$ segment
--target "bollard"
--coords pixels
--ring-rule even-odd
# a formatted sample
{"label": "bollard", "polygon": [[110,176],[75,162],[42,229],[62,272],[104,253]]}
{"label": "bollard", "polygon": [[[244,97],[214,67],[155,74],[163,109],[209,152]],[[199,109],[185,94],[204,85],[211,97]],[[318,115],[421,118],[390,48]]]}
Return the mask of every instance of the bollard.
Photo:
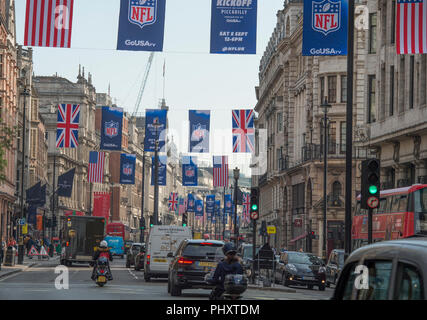
{"label": "bollard", "polygon": [[4,265],[7,266],[15,266],[16,254],[16,250],[14,247],[10,246],[11,247],[8,247],[6,251],[6,255]]}

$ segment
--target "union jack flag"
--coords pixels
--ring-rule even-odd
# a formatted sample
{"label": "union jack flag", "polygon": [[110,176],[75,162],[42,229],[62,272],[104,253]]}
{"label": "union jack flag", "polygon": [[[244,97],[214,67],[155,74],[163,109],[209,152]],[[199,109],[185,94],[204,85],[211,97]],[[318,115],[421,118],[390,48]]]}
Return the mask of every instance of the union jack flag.
{"label": "union jack flag", "polygon": [[229,180],[228,163],[228,157],[226,156],[214,156],[213,159],[213,187],[228,187]]}
{"label": "union jack flag", "polygon": [[169,211],[176,212],[176,211],[178,207],[178,193],[171,192],[170,196],[169,197]]}
{"label": "union jack flag", "polygon": [[243,215],[244,219],[246,222],[250,222],[250,194],[248,193],[244,193],[243,196]]}
{"label": "union jack flag", "polygon": [[254,118],[254,114],[253,110],[232,110],[233,146],[233,153],[255,153],[255,137]]}
{"label": "union jack flag", "polygon": [[78,146],[79,114],[80,116],[80,105],[64,104],[58,105],[57,126],[57,131],[56,148],[77,148]]}

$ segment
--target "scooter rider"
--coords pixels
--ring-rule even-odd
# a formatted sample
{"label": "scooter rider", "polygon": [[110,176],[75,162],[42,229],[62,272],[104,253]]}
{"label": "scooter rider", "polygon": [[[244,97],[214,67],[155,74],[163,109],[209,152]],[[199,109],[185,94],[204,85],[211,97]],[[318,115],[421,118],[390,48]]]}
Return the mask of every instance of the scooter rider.
{"label": "scooter rider", "polygon": [[[113,261],[113,257],[112,254],[108,248],[108,244],[107,241],[103,240],[104,241],[101,241],[99,246],[96,251],[93,257],[94,262],[95,261],[93,270],[92,275],[92,280],[95,280],[95,274],[97,266],[97,261],[100,257],[104,257],[108,259],[109,261]],[[109,264],[108,265],[108,280],[113,280],[113,279]]]}
{"label": "scooter rider", "polygon": [[225,257],[222,261],[218,263],[211,282],[217,285],[210,295],[210,300],[214,300],[220,298],[225,291],[224,286],[225,277],[229,274],[243,274],[243,270],[235,248],[233,243],[229,242],[224,245],[222,249]]}

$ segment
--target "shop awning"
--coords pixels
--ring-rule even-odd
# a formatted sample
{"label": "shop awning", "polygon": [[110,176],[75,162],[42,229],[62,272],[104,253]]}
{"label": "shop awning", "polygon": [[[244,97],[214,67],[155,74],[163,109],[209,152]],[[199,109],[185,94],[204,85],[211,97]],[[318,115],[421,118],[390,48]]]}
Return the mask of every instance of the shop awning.
{"label": "shop awning", "polygon": [[292,242],[290,243],[295,242],[306,237],[308,234],[309,233],[305,233],[289,241]]}

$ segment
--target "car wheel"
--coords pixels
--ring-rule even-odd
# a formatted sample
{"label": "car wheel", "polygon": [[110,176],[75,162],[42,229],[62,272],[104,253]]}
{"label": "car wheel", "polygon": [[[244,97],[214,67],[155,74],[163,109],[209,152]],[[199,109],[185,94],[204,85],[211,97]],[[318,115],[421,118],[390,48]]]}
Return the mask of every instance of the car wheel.
{"label": "car wheel", "polygon": [[131,266],[129,262],[126,262],[126,268],[130,268]]}
{"label": "car wheel", "polygon": [[144,274],[144,279],[146,282],[150,282],[151,277],[148,275]]}
{"label": "car wheel", "polygon": [[325,291],[325,285],[319,285],[319,291]]}
{"label": "car wheel", "polygon": [[135,263],[134,268],[135,271],[139,271],[140,270],[138,266],[139,265]]}
{"label": "car wheel", "polygon": [[332,284],[336,285],[337,283],[337,275],[335,275],[334,279],[334,283]]}
{"label": "car wheel", "polygon": [[168,278],[168,282],[167,291],[169,294],[171,291],[170,278]]}
{"label": "car wheel", "polygon": [[171,296],[181,296],[182,292],[182,289],[178,286],[174,285],[173,281],[171,284],[171,292],[170,290]]}

